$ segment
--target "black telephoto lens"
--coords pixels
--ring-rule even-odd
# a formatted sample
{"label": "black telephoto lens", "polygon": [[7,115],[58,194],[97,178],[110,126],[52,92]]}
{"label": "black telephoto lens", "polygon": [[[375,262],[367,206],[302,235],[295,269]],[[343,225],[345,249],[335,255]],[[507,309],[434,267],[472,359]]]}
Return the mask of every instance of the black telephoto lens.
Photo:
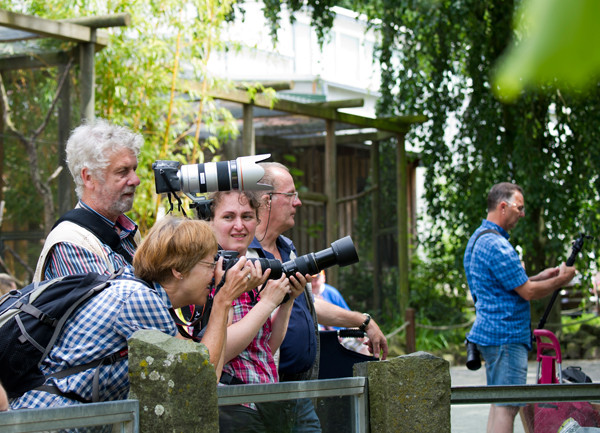
{"label": "black telephoto lens", "polygon": [[[310,253],[296,258],[283,263],[276,259],[258,258],[248,258],[248,260],[259,262],[263,271],[267,269],[272,269],[268,279],[279,279],[283,273],[288,277],[292,276],[299,272],[303,275],[314,275],[325,269],[335,265],[342,267],[357,263],[359,260],[355,247],[350,236],[347,236],[332,243],[330,248],[314,253]],[[215,257],[216,261],[220,256],[224,257],[223,266],[224,270],[228,269],[239,260],[237,251],[220,250]]]}
{"label": "black telephoto lens", "polygon": [[330,267],[334,265],[345,266],[355,263],[359,261],[356,250],[350,236],[347,236],[332,243],[330,248],[314,253],[310,253],[296,258],[282,264],[284,273],[288,276],[295,275],[296,272],[299,272],[303,275],[309,274],[314,275],[318,273],[322,270]]}
{"label": "black telephoto lens", "polygon": [[466,365],[468,369],[473,370],[478,370],[481,366],[481,360],[480,353],[475,343],[466,340],[465,342],[467,351],[467,358]]}

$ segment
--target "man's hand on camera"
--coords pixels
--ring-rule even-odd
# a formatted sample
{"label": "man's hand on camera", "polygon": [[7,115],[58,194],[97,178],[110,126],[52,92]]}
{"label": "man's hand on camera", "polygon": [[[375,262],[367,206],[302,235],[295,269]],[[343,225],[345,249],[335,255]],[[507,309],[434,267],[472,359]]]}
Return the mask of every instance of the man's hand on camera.
{"label": "man's hand on camera", "polygon": [[288,278],[291,284],[291,289],[289,294],[290,296],[290,301],[295,300],[299,295],[303,293],[305,285],[312,281],[312,276],[308,274],[303,276],[300,272],[296,272],[296,274]]}

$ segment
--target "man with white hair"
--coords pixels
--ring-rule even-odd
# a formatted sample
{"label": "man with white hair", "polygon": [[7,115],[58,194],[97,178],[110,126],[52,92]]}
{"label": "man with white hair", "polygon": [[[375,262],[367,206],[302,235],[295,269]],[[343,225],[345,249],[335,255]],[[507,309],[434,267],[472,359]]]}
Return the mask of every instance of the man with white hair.
{"label": "man with white hair", "polygon": [[34,282],[66,275],[91,272],[110,273],[123,266],[131,266],[132,257],[139,241],[136,224],[124,214],[132,208],[136,187],[141,183],[136,173],[138,163],[137,158],[143,143],[143,137],[125,127],[113,125],[102,118],[79,126],[73,131],[66,145],[67,162],[76,186],[76,191],[79,201],[76,208],[61,217],[48,236],[36,268]]}

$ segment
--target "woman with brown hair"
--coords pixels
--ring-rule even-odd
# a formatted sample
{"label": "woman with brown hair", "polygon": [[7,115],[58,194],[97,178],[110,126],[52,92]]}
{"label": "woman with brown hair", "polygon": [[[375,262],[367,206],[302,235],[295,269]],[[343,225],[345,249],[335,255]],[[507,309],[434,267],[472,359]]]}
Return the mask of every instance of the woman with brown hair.
{"label": "woman with brown hair", "polygon": [[[265,270],[264,274],[260,272],[250,281],[252,289],[235,299],[228,323],[223,372],[221,383],[226,385],[278,382],[277,367],[274,356],[285,336],[294,299],[302,293],[308,278],[298,273],[293,277],[288,278],[284,275],[276,280],[267,278],[271,270]],[[236,251],[240,260],[244,260],[258,224],[258,202],[251,193],[230,191],[213,193],[208,197],[212,200],[210,221],[219,243],[220,249]],[[220,431],[224,432],[285,431],[285,404],[278,403],[264,404],[220,406]],[[254,264],[261,271],[259,263]]]}
{"label": "woman with brown hair", "polygon": [[[135,276],[128,268],[104,290],[77,309],[65,324],[62,332],[55,345],[41,365],[41,370],[47,378],[43,389],[31,390],[10,402],[13,409],[69,405],[85,401],[106,401],[126,398],[129,390],[128,358],[121,358],[112,363],[102,364],[62,378],[49,376],[71,367],[91,363],[127,349],[127,340],[138,330],[153,329],[175,336],[177,331],[169,310],[193,303],[203,305],[207,299],[216,264],[214,258],[217,251],[217,241],[209,224],[203,221],[172,217],[165,217],[154,225],[134,255]],[[212,313],[202,341],[208,348],[211,361],[219,378],[223,361],[228,318],[233,300],[249,288],[248,278],[252,271],[242,258],[229,272],[219,294],[214,297]]]}

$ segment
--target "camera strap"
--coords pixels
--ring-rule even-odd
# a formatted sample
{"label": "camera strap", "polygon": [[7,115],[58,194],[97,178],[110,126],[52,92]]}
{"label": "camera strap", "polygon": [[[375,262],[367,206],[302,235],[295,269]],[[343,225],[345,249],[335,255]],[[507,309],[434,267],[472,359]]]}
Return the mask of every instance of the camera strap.
{"label": "camera strap", "polygon": [[[493,233],[497,235],[502,236],[497,230],[493,229],[486,229],[479,233],[471,246],[470,252],[472,253],[475,245],[478,239],[482,236],[489,233]],[[478,300],[471,290],[471,292],[472,296],[475,304]]]}

